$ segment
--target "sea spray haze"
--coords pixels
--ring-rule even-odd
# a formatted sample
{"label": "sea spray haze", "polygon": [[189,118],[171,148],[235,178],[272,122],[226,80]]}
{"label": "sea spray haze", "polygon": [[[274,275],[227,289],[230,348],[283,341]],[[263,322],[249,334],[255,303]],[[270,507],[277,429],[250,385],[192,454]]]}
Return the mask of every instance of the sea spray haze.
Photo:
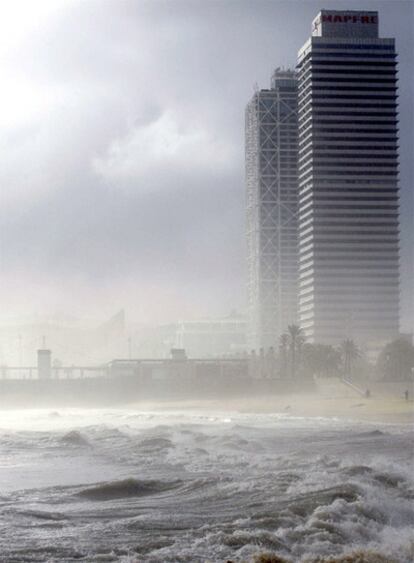
{"label": "sea spray haze", "polygon": [[276,414],[224,414],[218,411],[140,411],[136,409],[115,410],[9,411],[0,416],[2,459],[0,470],[1,494],[1,561],[143,561],[164,563],[182,561],[249,561],[261,553],[271,553],[289,561],[342,561],[339,556],[363,550],[365,558],[344,559],[343,561],[381,561],[411,562],[414,518],[412,456],[412,434],[406,426],[347,422],[334,419],[296,417]]}
{"label": "sea spray haze", "polygon": [[[99,0],[12,0],[3,3],[0,21],[0,433],[0,563],[253,563],[413,563],[414,557],[413,387],[412,308],[412,36],[412,1],[370,0],[379,13],[381,37],[367,49],[367,39],[351,37],[349,51],[342,52],[344,37],[318,52],[302,51],[300,84],[297,88],[297,53],[320,9],[330,10],[327,0],[221,0]],[[245,229],[243,109],[250,98],[255,111],[262,96],[263,159],[258,158],[257,127],[252,127],[250,158],[263,165],[250,198],[250,219],[263,221],[265,238],[254,221]],[[266,331],[266,341],[246,344],[245,231],[251,233],[250,271],[255,282],[263,272],[263,284],[249,284],[256,297],[267,287],[269,300],[254,307],[277,332]],[[368,347],[355,329],[376,333],[382,323],[397,333],[393,342],[375,341],[375,350]],[[302,251],[302,318],[296,318],[297,248]],[[328,334],[311,330],[316,308],[324,312]],[[319,126],[327,133],[316,162]],[[275,69],[272,88],[258,91]],[[362,9],[357,0],[347,0],[347,8]],[[323,28],[335,14],[321,14]],[[395,52],[398,56],[398,97],[396,87]],[[258,213],[258,195],[267,203]],[[359,31],[366,24],[354,14]],[[277,99],[270,122],[268,108]],[[324,289],[314,291],[317,276]]]}

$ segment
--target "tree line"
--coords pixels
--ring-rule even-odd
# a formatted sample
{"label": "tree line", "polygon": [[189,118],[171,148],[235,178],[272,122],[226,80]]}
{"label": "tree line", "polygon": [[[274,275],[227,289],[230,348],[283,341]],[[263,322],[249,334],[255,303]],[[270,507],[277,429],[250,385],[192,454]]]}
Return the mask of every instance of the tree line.
{"label": "tree line", "polygon": [[302,378],[318,376],[323,377],[343,377],[347,379],[370,376],[385,380],[408,380],[414,377],[414,345],[404,338],[399,338],[385,345],[379,354],[375,363],[370,362],[359,346],[351,339],[346,339],[337,347],[326,344],[317,344],[307,343],[302,330],[298,325],[292,324],[280,338],[277,355],[273,347],[266,351],[261,350],[258,357],[254,354],[253,362],[257,362],[262,376],[275,376],[277,371],[279,378]]}

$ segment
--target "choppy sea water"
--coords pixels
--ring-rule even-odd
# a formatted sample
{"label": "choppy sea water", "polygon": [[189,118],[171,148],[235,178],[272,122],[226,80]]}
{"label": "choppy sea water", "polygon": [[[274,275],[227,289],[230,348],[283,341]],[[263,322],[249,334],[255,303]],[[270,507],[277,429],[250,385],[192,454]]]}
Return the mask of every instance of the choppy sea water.
{"label": "choppy sea water", "polygon": [[300,418],[287,415],[222,414],[217,412],[140,412],[134,409],[104,410],[65,410],[54,412],[46,410],[3,411],[0,416],[0,562],[46,561],[195,562],[250,561],[259,553],[273,553],[295,562],[347,554],[359,549],[383,555],[387,560],[408,563],[413,562],[414,489],[412,428],[406,425],[359,424],[337,420]]}

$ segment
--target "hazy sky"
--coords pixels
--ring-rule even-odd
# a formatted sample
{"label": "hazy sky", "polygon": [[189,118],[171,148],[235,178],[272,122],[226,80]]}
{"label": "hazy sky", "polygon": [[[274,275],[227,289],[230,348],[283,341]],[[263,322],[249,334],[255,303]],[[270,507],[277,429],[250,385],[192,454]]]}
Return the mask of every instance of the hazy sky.
{"label": "hazy sky", "polygon": [[414,287],[409,279],[413,242],[411,213],[413,206],[412,191],[413,3],[409,1],[241,1],[41,0],[4,2],[0,24],[0,67],[2,82],[0,93],[0,242],[1,246],[0,305],[3,319],[12,315],[64,313],[105,318],[123,306],[135,321],[168,321],[179,317],[224,314],[234,308],[244,310],[244,109],[256,85],[267,87],[274,67],[295,65],[297,51],[310,34],[310,23],[320,8],[379,9],[381,37],[395,36],[400,57],[401,166],[403,221],[403,302],[404,324],[409,325],[408,301]]}

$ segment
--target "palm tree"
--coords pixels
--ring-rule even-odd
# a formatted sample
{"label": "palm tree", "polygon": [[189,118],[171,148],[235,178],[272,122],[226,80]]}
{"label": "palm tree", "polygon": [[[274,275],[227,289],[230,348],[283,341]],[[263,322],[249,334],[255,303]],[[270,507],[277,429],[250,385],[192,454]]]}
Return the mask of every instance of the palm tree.
{"label": "palm tree", "polygon": [[379,356],[377,362],[377,368],[385,380],[408,380],[412,378],[414,374],[414,347],[409,341],[402,338],[400,338],[389,343],[384,347]]}
{"label": "palm tree", "polygon": [[338,373],[341,360],[340,352],[331,345],[321,344],[308,344],[303,345],[303,351],[304,369],[308,376],[326,376],[330,377],[334,376]]}
{"label": "palm tree", "polygon": [[304,339],[299,326],[294,324],[288,326],[288,332],[290,339],[291,363],[291,370],[293,379],[296,375],[297,353],[300,349],[303,344]]}
{"label": "palm tree", "polygon": [[280,371],[281,377],[286,377],[287,375],[287,368],[288,360],[287,355],[289,339],[289,335],[285,333],[281,335],[280,340],[280,344],[279,348],[280,352],[280,364],[281,362]]}
{"label": "palm tree", "polygon": [[345,377],[349,377],[351,375],[354,361],[361,356],[359,349],[352,339],[347,339],[342,342],[340,346],[342,358],[343,358],[344,374]]}

